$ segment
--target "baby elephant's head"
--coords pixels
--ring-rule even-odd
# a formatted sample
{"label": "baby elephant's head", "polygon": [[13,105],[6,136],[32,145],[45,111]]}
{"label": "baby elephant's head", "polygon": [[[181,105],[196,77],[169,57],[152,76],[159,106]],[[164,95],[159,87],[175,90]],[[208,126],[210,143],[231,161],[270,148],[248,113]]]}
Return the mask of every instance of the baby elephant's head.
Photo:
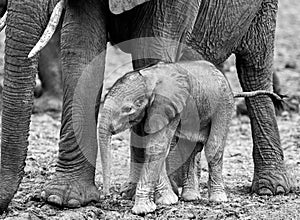
{"label": "baby elephant's head", "polygon": [[[108,124],[106,126],[112,134],[118,133],[127,129],[131,127],[140,122],[143,118],[145,114],[145,110],[149,102],[149,96],[147,92],[147,88],[146,83],[144,78],[138,71],[134,71],[126,74],[115,83],[109,91],[105,98],[104,104],[101,117],[105,117]],[[102,119],[99,123],[103,123]]]}

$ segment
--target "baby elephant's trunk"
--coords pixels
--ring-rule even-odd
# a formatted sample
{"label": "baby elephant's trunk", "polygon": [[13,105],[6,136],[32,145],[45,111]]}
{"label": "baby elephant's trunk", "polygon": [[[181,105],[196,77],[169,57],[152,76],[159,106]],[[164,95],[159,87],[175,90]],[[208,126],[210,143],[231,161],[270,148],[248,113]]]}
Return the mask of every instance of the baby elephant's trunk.
{"label": "baby elephant's trunk", "polygon": [[107,109],[103,109],[99,123],[98,134],[98,139],[100,150],[102,166],[103,174],[103,191],[105,195],[110,193],[109,192],[111,175],[111,146],[110,148],[111,142],[111,138],[112,134],[109,128],[110,126],[110,120],[111,110]]}

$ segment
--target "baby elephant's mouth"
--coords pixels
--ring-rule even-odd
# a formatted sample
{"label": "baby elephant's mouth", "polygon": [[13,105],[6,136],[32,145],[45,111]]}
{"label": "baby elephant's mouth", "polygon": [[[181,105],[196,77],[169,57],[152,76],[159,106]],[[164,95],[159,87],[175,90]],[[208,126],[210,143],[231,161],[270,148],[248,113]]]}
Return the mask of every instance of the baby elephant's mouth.
{"label": "baby elephant's mouth", "polygon": [[130,120],[129,123],[131,126],[137,124],[138,122],[138,120]]}
{"label": "baby elephant's mouth", "polygon": [[119,126],[115,126],[111,125],[110,128],[110,133],[113,135],[117,134],[125,130],[131,126],[127,126],[130,124],[123,124]]}
{"label": "baby elephant's mouth", "polygon": [[134,119],[130,120],[127,120],[125,123],[125,121],[117,123],[114,126],[113,122],[109,127],[109,132],[113,135],[117,134],[130,128],[134,126],[139,123],[140,120],[138,119]]}
{"label": "baby elephant's mouth", "polygon": [[113,135],[115,135],[117,132],[114,126],[111,124],[109,127],[109,132]]}

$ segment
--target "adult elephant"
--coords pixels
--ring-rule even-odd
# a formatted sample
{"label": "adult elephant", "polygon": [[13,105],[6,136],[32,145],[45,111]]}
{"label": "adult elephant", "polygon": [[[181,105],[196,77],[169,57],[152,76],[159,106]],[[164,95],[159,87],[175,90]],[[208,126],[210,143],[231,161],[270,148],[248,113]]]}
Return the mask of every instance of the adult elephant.
{"label": "adult elephant", "polygon": [[[109,38],[111,42],[116,43],[131,39],[137,39],[120,47],[133,55],[133,68],[138,68],[159,60],[174,61],[181,59],[206,59],[216,64],[223,62],[233,52],[237,57],[237,67],[240,81],[244,90],[271,89],[274,34],[277,0],[242,0],[238,1],[178,0],[126,0],[122,1],[112,0],[101,1],[97,0],[69,0],[65,6],[65,14],[61,34],[61,47],[64,95],[58,159],[56,173],[54,179],[46,185],[41,196],[50,203],[67,207],[77,207],[99,199],[99,193],[94,183],[97,146],[96,135],[96,121],[103,78],[106,44]],[[6,36],[5,78],[3,96],[0,198],[0,211],[4,211],[17,189],[23,175],[28,143],[28,133],[33,100],[34,79],[36,74],[37,58],[28,59],[27,55],[42,34],[57,0],[32,0],[25,3],[21,0],[9,0]],[[270,195],[289,192],[291,185],[286,173],[273,104],[269,97],[247,98],[247,105],[250,114],[253,140],[253,154],[255,169],[252,188],[255,193]],[[133,134],[131,140],[132,159],[129,186],[133,187],[139,172],[139,166],[143,161],[141,146],[145,145]],[[133,129],[140,135],[145,135],[140,124]]]}

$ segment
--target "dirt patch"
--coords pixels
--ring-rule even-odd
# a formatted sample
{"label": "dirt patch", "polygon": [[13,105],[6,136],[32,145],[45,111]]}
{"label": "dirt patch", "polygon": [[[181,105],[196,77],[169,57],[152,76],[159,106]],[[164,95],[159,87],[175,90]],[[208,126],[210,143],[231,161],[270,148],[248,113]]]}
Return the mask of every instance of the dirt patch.
{"label": "dirt patch", "polygon": [[[145,219],[286,219],[300,219],[300,192],[299,188],[300,174],[300,117],[298,113],[284,112],[278,119],[281,141],[285,154],[285,159],[288,170],[298,188],[292,194],[272,197],[258,197],[249,193],[253,174],[252,149],[252,140],[249,120],[246,116],[238,117],[234,116],[231,125],[224,157],[224,176],[229,202],[222,204],[213,204],[208,202],[207,187],[207,179],[208,175],[206,161],[202,158],[202,177],[200,182],[202,199],[196,202],[180,202],[176,205],[163,207],[159,206],[157,212],[146,215]],[[71,210],[66,209],[62,210],[46,204],[41,200],[39,195],[44,183],[50,179],[55,170],[55,163],[58,151],[58,141],[60,125],[60,114],[55,114],[33,115],[30,134],[30,144],[26,163],[25,176],[20,187],[9,208],[8,214],[1,217],[7,219],[142,219],[144,218],[131,214],[132,201],[121,199],[118,195],[119,186],[124,183],[129,173],[129,133],[125,132],[113,137],[113,185],[115,192],[112,197],[87,207]],[[275,62],[275,69],[280,79],[284,94],[300,96],[300,43],[299,39],[300,33],[300,4],[299,0],[280,1],[280,5],[276,43]],[[105,88],[109,88],[117,78],[131,68],[130,57],[112,48],[107,59]],[[227,75],[235,91],[240,90],[234,67],[234,58],[231,58],[227,65]],[[100,189],[102,180],[100,163],[97,161],[96,182]],[[124,69],[115,68],[126,62]]]}

